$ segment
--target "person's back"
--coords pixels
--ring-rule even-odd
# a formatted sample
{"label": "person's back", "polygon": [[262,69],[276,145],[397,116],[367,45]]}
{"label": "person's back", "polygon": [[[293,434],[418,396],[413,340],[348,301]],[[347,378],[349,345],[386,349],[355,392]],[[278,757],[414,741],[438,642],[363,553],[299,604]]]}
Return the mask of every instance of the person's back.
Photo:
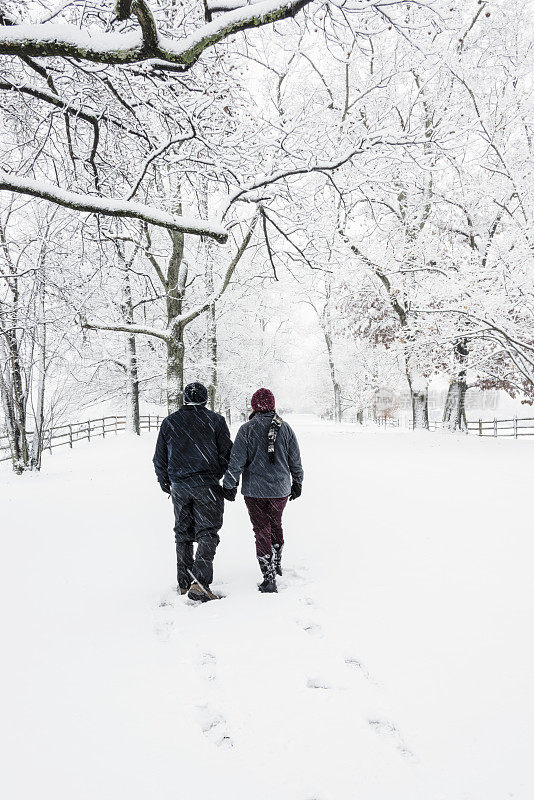
{"label": "person's back", "polygon": [[[213,578],[213,561],[219,540],[218,532],[222,526],[224,506],[223,492],[219,482],[229,462],[232,443],[227,425],[223,417],[206,408],[208,393],[203,384],[193,383],[185,387],[184,394],[185,405],[162,421],[153,461],[158,481],[163,491],[172,496],[175,519],[174,527],[177,559],[177,576],[179,591],[193,599],[201,600],[214,598],[209,587]],[[198,542],[196,553],[193,558],[193,542]]]}
{"label": "person's back", "polygon": [[171,483],[178,483],[182,487],[217,485],[227,466],[230,449],[228,429],[223,417],[202,405],[187,404],[164,419],[162,423],[154,460],[156,470],[167,474]]}
{"label": "person's back", "polygon": [[[239,482],[239,474],[233,475],[232,468],[235,464],[242,468],[242,494],[249,497],[264,498],[277,498],[286,497],[290,494],[292,483],[302,484],[303,474],[297,440],[294,432],[288,423],[282,420],[278,431],[272,460],[270,460],[268,450],[268,436],[275,411],[257,412],[250,420],[242,425],[237,434],[234,446],[235,456],[230,462],[226,475],[230,478],[236,478],[235,485]],[[225,478],[225,487],[231,482]]]}
{"label": "person's back", "polygon": [[263,387],[253,395],[251,402],[253,413],[250,420],[240,427],[233,446],[229,465],[223,480],[223,488],[226,499],[233,499],[242,474],[242,490],[256,538],[256,552],[264,579],[258,588],[263,592],[277,592],[275,573],[281,575],[281,556],[284,542],[282,524],[282,516],[288,497],[293,500],[301,494],[303,474],[298,443],[292,428],[276,414],[274,394]]}

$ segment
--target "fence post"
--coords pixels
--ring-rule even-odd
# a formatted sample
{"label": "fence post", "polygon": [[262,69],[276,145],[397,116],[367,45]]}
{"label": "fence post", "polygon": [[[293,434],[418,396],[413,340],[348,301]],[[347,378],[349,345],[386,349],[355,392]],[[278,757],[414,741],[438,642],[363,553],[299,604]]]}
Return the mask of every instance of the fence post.
{"label": "fence post", "polygon": [[117,416],[115,416],[115,433],[117,436],[118,432],[118,423]]}
{"label": "fence post", "polygon": [[105,418],[102,418],[102,435],[104,439],[105,437]]}
{"label": "fence post", "polygon": [[497,420],[498,419],[494,418],[494,437],[497,437]]}
{"label": "fence post", "polygon": [[90,421],[87,421],[88,439],[89,442],[90,440],[91,430],[90,425]]}
{"label": "fence post", "polygon": [[478,423],[479,431],[479,436],[482,436],[482,422],[480,418],[479,419]]}
{"label": "fence post", "polygon": [[149,413],[148,418],[148,429],[150,432],[151,428],[151,416]]}
{"label": "fence post", "polygon": [[159,429],[159,415],[157,415],[156,422],[156,428]]}
{"label": "fence post", "polygon": [[515,415],[514,420],[514,438],[518,439],[518,429],[517,422],[517,418]]}
{"label": "fence post", "polygon": [[73,446],[73,439],[72,428],[72,424],[69,424],[69,444],[71,449]]}

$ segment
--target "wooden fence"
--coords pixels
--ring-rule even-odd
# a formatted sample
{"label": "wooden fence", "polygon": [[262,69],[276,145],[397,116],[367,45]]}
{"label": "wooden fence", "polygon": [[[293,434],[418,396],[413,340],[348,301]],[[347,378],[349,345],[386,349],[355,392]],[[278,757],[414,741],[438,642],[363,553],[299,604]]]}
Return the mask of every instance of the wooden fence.
{"label": "wooden fence", "polygon": [[522,418],[514,417],[512,418],[499,420],[499,419],[488,420],[468,421],[468,431],[480,436],[505,437],[517,438],[523,436],[534,436],[534,418]]}
{"label": "wooden fence", "polygon": [[[126,429],[126,419],[124,415],[118,415],[92,419],[86,421],[60,425],[45,429],[43,439],[43,451],[47,450],[51,452],[53,448],[65,445],[72,447],[74,443],[87,439],[90,442],[92,438],[118,434]],[[534,418],[521,418],[515,417],[510,419],[476,420],[471,420],[467,422],[469,432],[479,436],[518,438],[524,436],[534,436]],[[142,430],[155,430],[159,428],[164,417],[159,415],[141,415],[140,420],[140,426]],[[8,437],[0,435],[0,461],[6,461],[11,459]],[[387,428],[400,428],[400,423],[398,419],[390,418],[377,418],[376,422],[380,425]],[[443,423],[437,421],[429,422],[429,430],[438,430],[443,428]],[[30,431],[27,435],[30,442],[33,435]],[[412,427],[409,422],[408,427]]]}
{"label": "wooden fence", "polygon": [[[53,448],[68,445],[72,448],[73,444],[86,439],[90,441],[96,437],[105,437],[109,435],[115,435],[126,429],[126,417],[122,415],[92,419],[85,421],[55,426],[45,429],[43,436],[43,451],[47,450],[51,452]],[[157,430],[164,417],[157,415],[141,415],[140,420],[140,426],[142,430]],[[11,460],[11,455],[9,448],[9,441],[7,436],[0,436],[0,461]],[[27,436],[30,442],[33,433],[28,431]]]}
{"label": "wooden fence", "polygon": [[[413,424],[411,420],[401,422],[398,418],[384,417],[377,417],[375,421],[379,426],[386,428],[403,428],[413,429]],[[443,427],[443,423],[439,421],[429,421],[429,430],[433,431],[441,429]]]}
{"label": "wooden fence", "polygon": [[[518,438],[524,436],[534,436],[534,418],[524,418],[514,417],[509,419],[477,420],[468,420],[467,423],[468,432],[480,436],[501,437]],[[391,418],[379,418],[375,421],[380,425],[387,428],[396,428],[400,427],[400,420]],[[429,430],[433,431],[444,429],[444,423],[440,421],[429,421]],[[406,427],[412,428],[414,424],[410,421],[406,423]]]}

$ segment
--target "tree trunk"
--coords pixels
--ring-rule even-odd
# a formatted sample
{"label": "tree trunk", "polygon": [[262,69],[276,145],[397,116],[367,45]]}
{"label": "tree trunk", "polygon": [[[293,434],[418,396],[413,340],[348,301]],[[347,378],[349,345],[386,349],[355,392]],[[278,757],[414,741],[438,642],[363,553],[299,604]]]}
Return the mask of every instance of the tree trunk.
{"label": "tree trunk", "polygon": [[336,381],[334,384],[334,419],[335,423],[341,423],[342,421],[341,393],[341,389],[339,385]]}
{"label": "tree trunk", "polygon": [[215,304],[212,304],[207,313],[207,344],[208,366],[208,387],[209,406],[211,410],[215,410],[215,405],[218,380],[218,361],[217,338],[216,319]]}
{"label": "tree trunk", "polygon": [[459,376],[456,378],[451,379],[445,403],[443,418],[444,426],[451,431],[462,429],[465,425],[465,396],[467,389],[467,384],[464,376]]}
{"label": "tree trunk", "polygon": [[[184,234],[177,232],[171,233],[172,251],[169,261],[167,273],[167,292],[166,299],[168,328],[171,334],[167,343],[167,402],[169,414],[175,412],[183,405],[184,369],[185,350],[183,325],[176,322],[176,318],[182,314],[188,271],[187,265],[183,258],[184,250]],[[173,205],[173,213],[181,213],[182,209],[179,189],[175,188],[176,201]]]}
{"label": "tree trunk", "polygon": [[[9,372],[4,376],[2,369],[2,365],[0,362],[0,390],[9,444],[14,471],[19,473],[23,470],[17,470],[19,446],[17,435],[17,427],[14,408],[12,387]],[[10,363],[3,346],[3,340],[0,338],[0,354],[3,363],[7,364],[9,369]]]}
{"label": "tree trunk", "polygon": [[423,376],[414,371],[406,373],[410,389],[412,409],[413,429],[429,429],[428,402],[428,380]]}
{"label": "tree trunk", "polygon": [[[216,312],[215,304],[211,304],[206,315],[206,338],[208,369],[208,402],[210,409],[214,412],[218,380],[218,363],[217,340]],[[205,265],[205,283],[206,293],[208,297],[214,293],[213,256],[211,243],[207,237],[202,237],[202,243]],[[200,199],[201,210],[205,219],[209,218],[208,190],[207,180],[204,179]]]}
{"label": "tree trunk", "polygon": [[336,424],[341,423],[342,419],[341,394],[341,388],[338,382],[335,365],[333,349],[333,342],[332,327],[330,313],[330,294],[331,290],[329,281],[327,279],[326,288],[326,300],[321,320],[327,351],[334,398],[333,411],[333,417]]}
{"label": "tree trunk", "polygon": [[[127,382],[126,393],[126,430],[140,436],[139,382],[138,377],[138,368],[136,348],[136,339],[134,334],[129,334],[126,339],[127,358],[126,363]],[[127,324],[134,324],[134,314],[129,267],[127,264],[124,271],[123,290],[124,295],[123,310],[124,317]]]}
{"label": "tree trunk", "polygon": [[183,330],[182,326],[177,324],[173,327],[171,335],[167,343],[167,396],[168,414],[172,413],[178,410],[183,404],[184,374],[184,360],[185,350],[183,340]]}
{"label": "tree trunk", "polygon": [[37,325],[38,332],[40,328],[39,345],[40,351],[38,384],[36,405],[34,430],[31,449],[30,466],[32,470],[40,470],[43,444],[44,426],[44,404],[45,386],[47,365],[46,364],[46,346],[45,297],[45,280],[44,269],[42,267],[40,279],[40,312],[42,316],[42,322]]}
{"label": "tree trunk", "polygon": [[140,436],[140,419],[139,386],[135,335],[128,335],[126,344],[127,350],[127,398],[126,421],[126,430]]}
{"label": "tree trunk", "polygon": [[466,427],[465,406],[465,396],[467,389],[467,382],[466,363],[468,352],[466,341],[462,340],[455,345],[454,352],[455,365],[454,374],[451,379],[444,408],[443,419],[444,426],[452,431]]}
{"label": "tree trunk", "polygon": [[11,371],[11,385],[12,391],[11,402],[13,439],[11,443],[12,449],[13,469],[17,474],[21,474],[30,466],[29,451],[26,432],[26,403],[27,397],[24,387],[18,341],[15,332],[11,331],[7,335],[8,340],[9,360]]}

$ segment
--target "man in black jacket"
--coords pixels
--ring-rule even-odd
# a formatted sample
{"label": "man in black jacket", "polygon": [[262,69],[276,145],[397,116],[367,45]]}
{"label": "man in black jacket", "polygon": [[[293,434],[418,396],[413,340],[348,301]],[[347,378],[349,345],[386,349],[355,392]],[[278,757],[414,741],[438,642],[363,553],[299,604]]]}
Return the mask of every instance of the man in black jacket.
{"label": "man in black jacket", "polygon": [[[203,385],[195,382],[186,386],[184,392],[184,406],[163,420],[158,437],[153,461],[158,481],[163,491],[171,495],[174,505],[178,587],[181,594],[187,593],[191,599],[203,601],[215,598],[209,587],[213,579],[213,562],[223,521],[224,501],[223,491],[219,483],[229,463],[232,444],[228,427],[223,417],[206,408],[208,393]],[[196,554],[193,558],[193,542],[197,542]]]}

